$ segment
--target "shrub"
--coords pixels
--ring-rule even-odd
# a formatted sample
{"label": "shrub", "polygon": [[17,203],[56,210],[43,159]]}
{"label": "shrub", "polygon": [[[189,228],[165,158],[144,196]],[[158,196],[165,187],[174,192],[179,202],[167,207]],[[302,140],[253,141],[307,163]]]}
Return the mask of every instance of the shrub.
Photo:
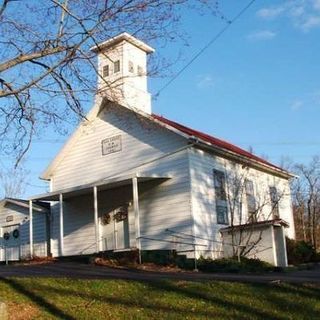
{"label": "shrub", "polygon": [[287,253],[288,259],[288,263],[291,264],[296,265],[298,264],[312,262],[318,260],[316,259],[317,255],[316,252],[312,245],[304,241],[297,241],[292,239],[286,238]]}
{"label": "shrub", "polygon": [[175,264],[176,257],[176,253],[174,251],[164,250],[152,250],[148,251],[142,251],[142,261],[145,262],[151,262],[162,266],[173,265]]}
{"label": "shrub", "polygon": [[198,269],[205,272],[228,272],[232,273],[247,272],[264,272],[274,270],[274,267],[271,265],[258,259],[250,259],[245,257],[241,257],[240,263],[236,258],[228,258],[216,259],[214,260],[209,258],[205,258],[201,257],[198,261]]}

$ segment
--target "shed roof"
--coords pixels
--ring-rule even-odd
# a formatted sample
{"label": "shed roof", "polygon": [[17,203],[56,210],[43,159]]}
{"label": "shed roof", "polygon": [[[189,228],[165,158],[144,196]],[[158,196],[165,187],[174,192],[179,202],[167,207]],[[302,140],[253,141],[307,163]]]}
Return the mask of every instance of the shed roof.
{"label": "shed roof", "polygon": [[289,227],[289,223],[282,219],[278,218],[279,219],[273,219],[264,221],[260,221],[251,223],[242,224],[231,226],[225,227],[220,229],[219,231],[223,233],[225,232],[229,232],[233,230],[247,229],[254,228],[258,228],[272,225],[275,226],[280,226]]}
{"label": "shed roof", "polygon": [[[2,201],[2,202],[16,205],[21,207],[28,208],[29,208],[29,200],[14,198],[4,198]],[[34,201],[36,202],[33,202],[32,206],[34,210],[42,212],[50,209],[50,204],[44,202],[38,201]]]}
{"label": "shed roof", "polygon": [[137,178],[138,182],[145,182],[155,180],[161,182],[172,178],[169,176],[155,174],[151,174],[135,173],[136,174],[131,174],[109,177],[90,183],[76,186],[47,193],[33,196],[29,199],[32,200],[55,201],[59,201],[59,197],[61,193],[65,198],[75,197],[91,193],[92,193],[92,188],[97,186],[99,191],[111,189],[126,186],[131,184],[133,178]]}

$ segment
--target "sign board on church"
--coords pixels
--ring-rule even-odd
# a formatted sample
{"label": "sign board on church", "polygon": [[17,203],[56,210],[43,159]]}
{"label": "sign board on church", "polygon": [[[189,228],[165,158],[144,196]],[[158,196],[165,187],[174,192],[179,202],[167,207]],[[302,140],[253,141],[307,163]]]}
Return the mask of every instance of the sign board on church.
{"label": "sign board on church", "polygon": [[121,135],[116,135],[102,140],[102,155],[107,155],[113,153],[118,152],[122,150],[122,144]]}

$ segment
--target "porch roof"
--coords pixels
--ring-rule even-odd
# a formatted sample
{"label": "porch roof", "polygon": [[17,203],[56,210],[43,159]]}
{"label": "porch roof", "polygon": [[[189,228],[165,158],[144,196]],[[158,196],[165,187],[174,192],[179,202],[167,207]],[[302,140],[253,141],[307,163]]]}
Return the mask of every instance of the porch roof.
{"label": "porch roof", "polygon": [[165,181],[166,180],[171,179],[171,177],[162,175],[154,174],[139,174],[134,174],[123,176],[118,176],[104,179],[91,183],[68,188],[42,194],[30,197],[29,200],[55,201],[59,201],[59,195],[63,194],[64,198],[68,198],[82,195],[90,193],[93,187],[97,187],[99,191],[106,190],[129,185],[132,183],[132,179],[136,177],[139,182],[145,182],[153,180]]}
{"label": "porch roof", "polygon": [[275,226],[280,226],[289,227],[289,223],[282,219],[271,219],[273,220],[258,221],[258,222],[243,224],[225,227],[220,229],[219,231],[222,233],[227,232],[234,230],[247,229],[254,228],[258,228],[272,225]]}

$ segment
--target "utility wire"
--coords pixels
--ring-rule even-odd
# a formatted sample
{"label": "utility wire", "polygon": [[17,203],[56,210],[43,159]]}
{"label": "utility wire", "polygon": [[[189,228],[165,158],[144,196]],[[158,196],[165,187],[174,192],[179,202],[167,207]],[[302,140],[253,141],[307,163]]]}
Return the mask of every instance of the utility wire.
{"label": "utility wire", "polygon": [[214,43],[239,19],[253,4],[256,0],[251,0],[235,17],[228,21],[225,27],[224,27],[217,33],[215,35],[195,56],[177,73],[162,87],[157,92],[154,97],[158,97],[163,90],[164,90],[183,73],[197,58],[201,55]]}

